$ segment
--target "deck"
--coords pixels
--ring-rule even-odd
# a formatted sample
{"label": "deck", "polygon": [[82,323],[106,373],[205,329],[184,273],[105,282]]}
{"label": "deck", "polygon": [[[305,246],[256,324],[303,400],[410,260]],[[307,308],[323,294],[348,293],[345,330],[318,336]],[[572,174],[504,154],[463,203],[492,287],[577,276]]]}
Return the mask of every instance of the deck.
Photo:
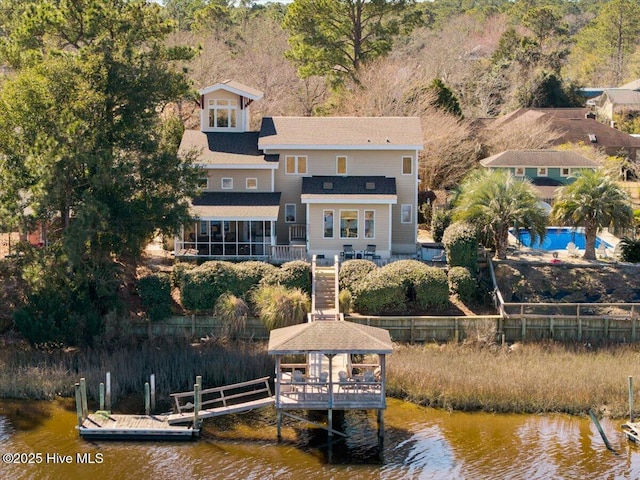
{"label": "deck", "polygon": [[167,415],[129,415],[96,413],[87,415],[79,429],[79,433],[83,438],[92,439],[127,440],[190,440],[199,435],[199,429],[195,429],[191,426],[176,426],[169,424]]}

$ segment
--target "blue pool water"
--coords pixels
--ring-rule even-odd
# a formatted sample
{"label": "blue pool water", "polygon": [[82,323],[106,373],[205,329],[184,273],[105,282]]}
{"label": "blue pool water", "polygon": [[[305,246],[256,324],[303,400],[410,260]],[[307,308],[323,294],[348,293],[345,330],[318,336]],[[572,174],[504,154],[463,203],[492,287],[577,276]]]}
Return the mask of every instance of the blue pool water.
{"label": "blue pool water", "polygon": [[[538,239],[532,246],[530,236],[528,231],[520,230],[518,236],[522,245],[535,249],[544,250],[564,250],[569,242],[574,242],[578,249],[585,249],[585,237],[582,231],[574,231],[570,228],[548,227],[546,237],[541,245]],[[598,237],[596,237],[596,249],[600,243],[605,243],[606,248],[613,248],[611,245]],[[513,230],[510,232],[515,234]]]}

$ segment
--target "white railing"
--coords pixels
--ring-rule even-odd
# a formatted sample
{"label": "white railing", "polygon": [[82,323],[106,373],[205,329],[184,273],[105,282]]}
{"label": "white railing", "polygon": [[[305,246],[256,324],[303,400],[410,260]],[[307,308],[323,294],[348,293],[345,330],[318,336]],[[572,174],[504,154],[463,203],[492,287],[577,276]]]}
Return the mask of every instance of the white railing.
{"label": "white railing", "polygon": [[334,259],[334,268],[335,274],[334,285],[335,291],[334,289],[335,295],[335,308],[337,319],[340,319],[339,314],[340,310],[339,299],[339,269],[340,265],[339,256],[335,254]]}
{"label": "white railing", "polygon": [[316,295],[316,268],[317,256],[314,254],[312,257],[311,267],[312,281],[311,302],[312,300],[311,311],[313,315],[315,313]]}
{"label": "white railing", "polygon": [[270,248],[270,259],[273,260],[289,261],[294,260],[307,260],[306,245],[272,245]]}

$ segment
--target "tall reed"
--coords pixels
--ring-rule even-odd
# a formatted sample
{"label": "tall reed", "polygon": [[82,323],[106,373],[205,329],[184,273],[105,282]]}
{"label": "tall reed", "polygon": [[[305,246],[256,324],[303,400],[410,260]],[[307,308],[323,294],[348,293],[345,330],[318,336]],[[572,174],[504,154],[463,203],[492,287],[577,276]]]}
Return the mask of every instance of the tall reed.
{"label": "tall reed", "polygon": [[592,408],[615,417],[624,417],[628,412],[628,375],[640,378],[640,346],[631,345],[589,350],[581,346],[569,346],[557,344],[519,344],[514,348],[483,348],[449,344],[441,346],[430,344],[423,346],[397,346],[388,361],[387,379],[389,395],[424,405],[454,410],[473,411],[538,413],[549,412],[562,412],[572,414],[582,414]]}
{"label": "tall reed", "polygon": [[266,353],[266,343],[250,342],[236,342],[232,343],[206,342],[196,344],[174,341],[156,342],[114,350],[102,349],[39,351],[26,346],[14,346],[0,350],[0,398],[50,399],[56,396],[73,396],[74,383],[81,377],[86,378],[90,398],[97,399],[99,383],[105,381],[105,372],[111,371],[112,397],[114,403],[128,395],[144,393],[144,383],[155,373],[157,397],[168,399],[169,393],[191,389],[196,375],[202,375],[204,386],[210,387],[234,383],[271,375],[274,370],[274,360]]}

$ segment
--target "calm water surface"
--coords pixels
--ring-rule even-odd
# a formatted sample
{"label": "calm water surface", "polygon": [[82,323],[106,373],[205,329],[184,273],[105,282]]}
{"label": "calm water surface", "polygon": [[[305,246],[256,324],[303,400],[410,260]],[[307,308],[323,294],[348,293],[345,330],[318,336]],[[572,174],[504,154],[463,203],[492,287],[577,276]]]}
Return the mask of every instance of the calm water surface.
{"label": "calm water surface", "polygon": [[[207,420],[201,440],[185,443],[91,442],[80,439],[75,429],[75,412],[57,403],[0,403],[0,453],[32,453],[72,455],[72,464],[46,463],[31,465],[0,464],[0,479],[53,479],[57,480],[146,478],[151,479],[279,479],[311,480],[316,479],[551,479],[640,478],[640,449],[626,441],[619,428],[622,421],[603,421],[602,425],[617,454],[607,451],[597,431],[588,419],[565,416],[504,415],[451,413],[419,407],[391,399],[385,415],[385,443],[381,449],[377,443],[375,417],[364,412],[347,413],[342,426],[351,436],[346,441],[334,440],[329,447],[325,433],[290,420],[283,432],[284,442],[276,443],[275,416],[272,409],[229,417]],[[85,457],[103,463],[77,464],[77,454],[91,454]]]}

